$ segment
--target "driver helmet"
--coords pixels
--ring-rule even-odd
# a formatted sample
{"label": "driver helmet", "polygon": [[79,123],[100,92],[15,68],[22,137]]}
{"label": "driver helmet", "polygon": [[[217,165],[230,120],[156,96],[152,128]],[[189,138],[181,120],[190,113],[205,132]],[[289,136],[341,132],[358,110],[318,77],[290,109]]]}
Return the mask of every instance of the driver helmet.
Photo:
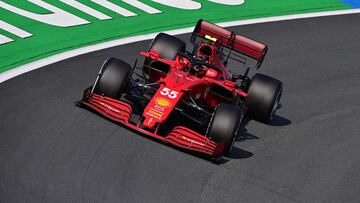
{"label": "driver helmet", "polygon": [[214,54],[214,50],[213,46],[210,45],[205,43],[201,43],[203,44],[200,44],[198,49],[197,56],[200,59],[206,62],[211,63],[212,61],[213,56]]}

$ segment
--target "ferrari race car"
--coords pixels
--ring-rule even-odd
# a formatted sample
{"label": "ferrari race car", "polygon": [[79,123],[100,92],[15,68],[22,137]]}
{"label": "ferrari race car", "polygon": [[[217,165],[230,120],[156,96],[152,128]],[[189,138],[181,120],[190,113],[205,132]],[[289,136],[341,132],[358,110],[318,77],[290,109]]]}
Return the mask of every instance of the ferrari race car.
{"label": "ferrari race car", "polygon": [[[191,41],[193,48],[192,52],[187,51],[185,42],[173,36],[163,33],[158,34],[149,47],[148,52],[139,52],[144,58],[143,66],[137,66],[137,62],[132,66],[118,58],[111,58],[105,61],[93,85],[85,90],[81,101],[81,105],[89,108],[109,119],[141,133],[178,147],[214,157],[230,154],[244,116],[265,123],[269,123],[278,107],[282,92],[282,82],[271,77],[261,74],[255,74],[250,80],[248,76],[251,68],[259,69],[267,52],[267,46],[203,20],[199,20],[191,36]],[[244,66],[245,74],[231,73],[226,67],[232,62],[236,68]]]}

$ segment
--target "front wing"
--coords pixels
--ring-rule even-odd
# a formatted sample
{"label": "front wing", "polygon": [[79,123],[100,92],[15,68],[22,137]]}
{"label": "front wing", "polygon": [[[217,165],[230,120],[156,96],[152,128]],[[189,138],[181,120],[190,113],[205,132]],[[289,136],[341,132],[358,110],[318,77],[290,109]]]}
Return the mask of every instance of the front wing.
{"label": "front wing", "polygon": [[209,155],[213,157],[218,157],[223,153],[224,147],[224,143],[217,143],[211,140],[205,136],[194,131],[188,128],[181,126],[177,126],[172,129],[166,136],[161,136],[157,134],[157,131],[151,132],[147,130],[140,127],[141,122],[135,123],[130,120],[132,112],[132,107],[127,103],[123,101],[114,99],[104,96],[99,95],[91,92],[89,87],[89,89],[85,90],[81,103],[86,106],[94,110],[109,119],[118,123],[120,123],[145,135],[153,137],[162,141],[166,143],[169,143],[178,147],[202,153]]}

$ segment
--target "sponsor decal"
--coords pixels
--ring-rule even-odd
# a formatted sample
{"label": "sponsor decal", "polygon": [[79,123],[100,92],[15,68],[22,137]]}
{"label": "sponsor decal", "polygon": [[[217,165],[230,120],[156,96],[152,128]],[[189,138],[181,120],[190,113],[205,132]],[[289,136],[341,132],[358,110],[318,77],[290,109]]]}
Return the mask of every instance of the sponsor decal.
{"label": "sponsor decal", "polygon": [[105,107],[109,110],[119,113],[120,113],[120,111],[105,103],[101,102],[100,101],[100,105],[101,105]]}
{"label": "sponsor decal", "polygon": [[163,112],[165,109],[165,108],[158,105],[155,105],[154,108],[159,111]]}
{"label": "sponsor decal", "polygon": [[161,119],[161,118],[163,114],[164,113],[160,113],[151,109],[146,113],[146,115],[153,117],[157,119]]}
{"label": "sponsor decal", "polygon": [[166,108],[171,106],[172,105],[170,101],[168,99],[164,98],[161,98],[159,97],[155,99],[155,104],[161,107]]}
{"label": "sponsor decal", "polygon": [[205,146],[205,144],[199,142],[189,138],[185,136],[181,135],[180,138],[190,143],[191,144],[196,144],[201,146]]}
{"label": "sponsor decal", "polygon": [[153,119],[154,118],[150,118],[147,123],[148,126],[152,123]]}

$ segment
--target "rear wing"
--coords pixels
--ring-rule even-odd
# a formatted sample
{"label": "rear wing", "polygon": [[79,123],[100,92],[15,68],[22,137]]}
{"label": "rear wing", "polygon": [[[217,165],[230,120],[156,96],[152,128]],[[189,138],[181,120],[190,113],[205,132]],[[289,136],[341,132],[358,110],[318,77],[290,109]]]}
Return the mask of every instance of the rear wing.
{"label": "rear wing", "polygon": [[245,55],[254,59],[258,61],[257,69],[261,64],[266,54],[268,49],[267,45],[258,42],[243,36],[235,34],[234,32],[228,30],[218,26],[214,24],[203,20],[199,20],[193,32],[193,35],[198,36],[204,38],[216,40],[224,46],[230,49]]}

